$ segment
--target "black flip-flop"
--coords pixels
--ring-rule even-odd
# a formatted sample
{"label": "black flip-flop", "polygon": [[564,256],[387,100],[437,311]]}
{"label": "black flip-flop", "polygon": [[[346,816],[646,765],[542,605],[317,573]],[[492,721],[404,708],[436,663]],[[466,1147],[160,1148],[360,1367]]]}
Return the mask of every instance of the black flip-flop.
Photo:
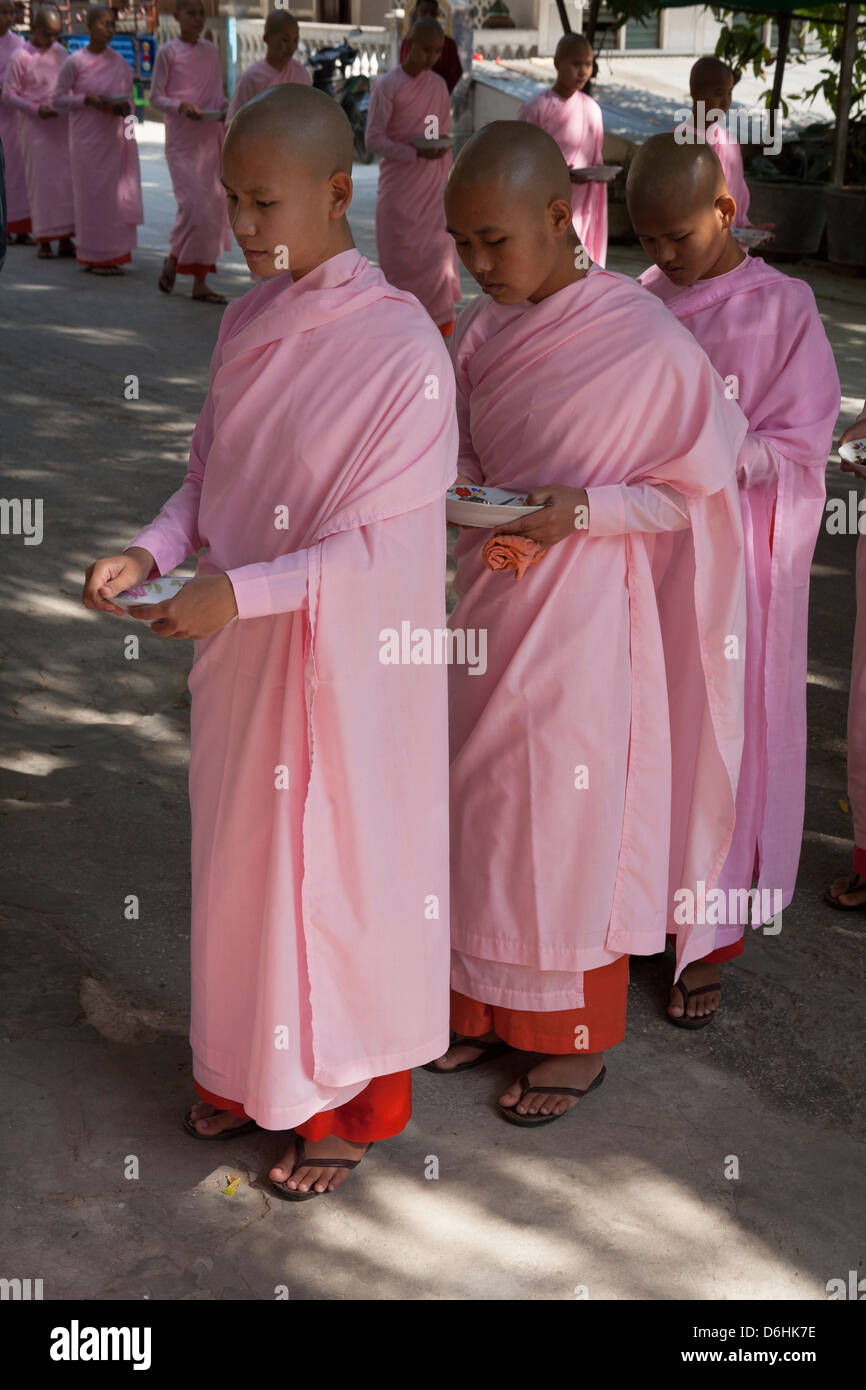
{"label": "black flip-flop", "polygon": [[169,295],[173,290],[175,284],[177,272],[176,269],[172,271],[166,271],[165,260],[157,283],[160,290]]}
{"label": "black flip-flop", "polygon": [[675,1026],[691,1030],[703,1028],[711,1022],[718,1010],[719,1005],[710,1013],[701,1018],[689,1017],[685,1012],[688,1000],[698,995],[717,991],[721,994],[721,986],[719,982],[693,989],[687,990],[680,979],[674,982],[675,987],[679,989],[683,1000],[684,1013],[679,1019],[666,1013],[667,1020]]}
{"label": "black flip-flop", "polygon": [[474,1068],[508,1052],[512,1050],[510,1045],[500,1040],[482,1042],[479,1038],[461,1036],[452,1032],[449,1050],[453,1047],[462,1044],[481,1050],[481,1056],[475,1059],[461,1063],[451,1068],[440,1068],[432,1061],[424,1065],[423,1069],[438,1075],[450,1075]]}
{"label": "black flip-flop", "polygon": [[[322,1193],[313,1188],[305,1192],[295,1189],[290,1189],[284,1184],[269,1177],[270,1186],[281,1199],[295,1202],[299,1202],[326,1195],[331,1189],[326,1188]],[[367,1145],[364,1155],[357,1159],[318,1158],[309,1162],[316,1167],[344,1168],[349,1169],[357,1167],[372,1146],[372,1142]],[[307,1163],[304,1139],[300,1136],[296,1136],[296,1151],[299,1156],[286,1182],[290,1180],[298,1170]]]}
{"label": "black flip-flop", "polygon": [[[823,895],[823,901],[836,910],[843,912],[866,912],[866,902],[855,905],[847,905],[843,904],[831,894],[828,888]],[[860,891],[866,889],[866,881],[859,874],[855,873],[850,876],[849,886],[841,891],[846,894]]]}
{"label": "black flip-flop", "polygon": [[[192,1119],[192,1106],[183,1119],[183,1127],[185,1131],[200,1140],[225,1140],[235,1138],[249,1133],[258,1128],[257,1123],[251,1119],[246,1123],[240,1126],[232,1127],[208,1134],[198,1131]],[[203,1118],[214,1118],[212,1117],[199,1117]]]}
{"label": "black flip-flop", "polygon": [[503,1119],[512,1124],[524,1127],[538,1127],[555,1122],[579,1107],[571,1107],[557,1115],[521,1115],[516,1113],[516,1108],[531,1091],[583,1097],[602,1084],[606,1074],[606,1068],[604,1064],[596,1077],[585,1090],[573,1088],[549,1085],[534,1085],[530,1083],[528,1073],[524,1073],[519,1082],[522,1088],[520,1096],[513,1107],[507,1107],[498,1102],[498,1109]]}

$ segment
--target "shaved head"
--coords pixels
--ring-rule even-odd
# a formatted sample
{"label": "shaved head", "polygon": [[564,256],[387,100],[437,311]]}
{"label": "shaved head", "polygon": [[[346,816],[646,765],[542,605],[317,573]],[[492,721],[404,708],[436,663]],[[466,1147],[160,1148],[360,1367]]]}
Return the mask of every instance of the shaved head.
{"label": "shaved head", "polygon": [[104,14],[114,13],[107,4],[96,3],[88,6],[86,13],[86,24],[89,29],[97,18]]}
{"label": "shaved head", "polygon": [[714,151],[705,144],[678,143],[673,132],[652,137],[640,148],[631,163],[626,186],[626,200],[632,224],[645,252],[678,288],[733,270],[744,257],[730,233],[736,213],[736,203],[728,192],[722,167]]}
{"label": "shaved head", "polygon": [[557,43],[554,60],[577,53],[587,52],[593,55],[593,47],[589,40],[582,34],[570,33],[562,36]]}
{"label": "shaved head", "polygon": [[547,132],[527,122],[519,121],[496,121],[480,129],[464,146],[454,163],[448,180],[446,197],[468,185],[489,183],[508,196],[519,199],[541,211],[557,198],[571,202],[571,185],[567,164],[557,144]]}
{"label": "shaved head", "polygon": [[44,28],[49,28],[62,27],[62,22],[59,10],[53,5],[47,4],[39,7],[35,12],[32,21],[34,27],[38,26]]}
{"label": "shaved head", "polygon": [[229,125],[225,141],[226,149],[242,142],[277,142],[284,147],[288,163],[302,163],[325,181],[337,173],[352,175],[353,133],[347,117],[341,107],[325,92],[296,83],[287,83],[266,90],[238,111]]}
{"label": "shaved head", "polygon": [[640,147],[630,165],[626,188],[628,207],[663,207],[688,212],[713,205],[716,199],[727,192],[723,170],[717,156],[709,145],[696,143],[678,143],[674,132],[653,136]]}
{"label": "shaved head", "polygon": [[444,30],[436,18],[422,15],[414,21],[409,32],[410,40],[423,37],[429,38],[433,36],[441,36],[444,40]]}
{"label": "shaved head", "polygon": [[298,21],[288,10],[277,9],[269,12],[265,22],[264,31],[266,36],[285,28],[292,28],[299,29]]}
{"label": "shaved head", "polygon": [[734,78],[734,73],[731,67],[715,56],[705,56],[698,59],[692,67],[690,73],[690,90],[692,95],[699,94],[720,83],[724,83]]}

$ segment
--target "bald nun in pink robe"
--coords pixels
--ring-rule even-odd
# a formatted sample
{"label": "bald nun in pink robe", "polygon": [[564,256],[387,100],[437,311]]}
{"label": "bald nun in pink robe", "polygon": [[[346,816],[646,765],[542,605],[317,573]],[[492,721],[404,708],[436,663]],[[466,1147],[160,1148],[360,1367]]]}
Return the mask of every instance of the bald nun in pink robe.
{"label": "bald nun in pink robe", "polygon": [[3,105],[16,110],[19,145],[22,153],[33,234],[37,242],[64,241],[75,232],[73,191],[69,149],[69,123],[66,115],[40,116],[40,109],[51,108],[53,91],[60,70],[67,57],[66,49],[55,39],[40,47],[44,36],[35,34],[38,43],[29,41],[17,51],[10,62],[3,88]]}
{"label": "bald nun in pink robe", "polygon": [[[464,531],[456,547],[458,603],[451,626],[488,631],[488,665],[483,676],[452,669],[452,986],[473,999],[517,1009],[551,1011],[582,1007],[584,975],[627,955],[662,951],[672,911],[668,874],[671,764],[667,685],[677,651],[664,652],[651,565],[656,533],[687,529],[694,574],[680,600],[698,627],[701,667],[698,710],[704,733],[692,778],[693,808],[685,839],[684,883],[714,882],[730,844],[742,740],[742,663],[725,660],[725,639],[746,630],[742,534],[733,470],[746,423],[697,344],[631,281],[592,266],[585,277],[537,303],[499,305],[482,295],[459,316],[453,343],[461,436],[458,472],[480,484],[524,490],[559,483],[587,489],[590,527],[552,546],[518,583],[485,567],[481,553],[487,532]],[[712,946],[715,928],[696,923],[680,934],[680,960]]]}
{"label": "bald nun in pink robe", "polygon": [[[156,519],[130,543],[151,552],[162,575],[205,545],[196,573],[230,575],[239,618],[198,644],[191,677],[192,937],[192,1044],[195,1079],[216,1095],[242,1102],[246,1113],[267,1129],[287,1129],[357,1096],[370,1079],[425,1063],[447,1044],[448,932],[446,667],[437,664],[389,664],[389,632],[444,630],[444,493],[455,474],[454,378],[441,340],[412,297],[396,290],[354,249],[331,257],[294,284],[287,273],[255,287],[225,311],[212,364],[210,391],[193,439],[187,477]],[[287,1029],[287,1047],[274,1047],[277,1028]]]}
{"label": "bald nun in pink robe", "polygon": [[[19,142],[17,117],[14,107],[2,101],[2,89],[11,60],[24,43],[22,36],[8,28],[0,34],[0,140],[4,151],[7,209],[7,231],[10,236],[27,236],[32,227],[29,209],[23,155]],[[15,14],[10,0],[4,0],[4,4],[0,5],[0,25]]]}
{"label": "bald nun in pink robe", "polygon": [[176,271],[203,280],[207,273],[215,272],[218,259],[231,247],[231,235],[226,212],[225,193],[221,183],[221,151],[225,128],[221,120],[192,118],[179,111],[185,103],[204,111],[222,111],[226,105],[218,52],[213,44],[200,38],[191,43],[178,38],[159,46],[149,96],[150,105],[165,114],[166,132],[165,149],[178,211],[169,239],[170,251],[177,261]]}
{"label": "bald nun in pink robe", "polygon": [[[449,331],[461,293],[456,252],[445,225],[443,192],[452,161],[451,151],[435,159],[421,157],[412,139],[424,138],[432,127],[438,136],[448,135],[451,128],[450,99],[446,82],[430,69],[408,75],[404,66],[412,65],[413,49],[411,43],[406,65],[397,66],[377,79],[372,88],[366,132],[367,149],[381,155],[375,217],[377,251],[380,265],[388,281],[414,294],[440,328]],[[439,28],[435,21],[425,20],[417,26],[430,25]]]}
{"label": "bald nun in pink robe", "polygon": [[[556,141],[569,167],[576,169],[603,164],[603,127],[601,109],[593,99],[581,91],[575,91],[566,100],[551,89],[535,96],[522,106],[517,114],[517,119],[533,123],[546,130]],[[572,202],[575,230],[590,259],[603,267],[606,259],[608,226],[607,185],[598,181],[572,185]]]}
{"label": "bald nun in pink robe", "polygon": [[[810,564],[824,512],[825,470],[840,398],[836,365],[809,285],[742,253],[739,265],[723,274],[679,288],[655,266],[640,279],[695,337],[737,398],[750,427],[739,454],[738,477],[745,535],[748,614],[745,739],[734,838],[718,886],[724,890],[749,888],[756,863],[758,888],[772,905],[771,916],[790,903],[795,887],[803,830],[806,763],[806,679]],[[742,922],[718,927],[715,948],[729,945],[744,935]]]}
{"label": "bald nun in pink robe", "polygon": [[[58,75],[53,98],[56,108],[70,115],[70,150],[77,236],[76,255],[80,264],[93,267],[114,267],[129,262],[137,240],[136,228],[143,220],[138,150],[134,132],[134,104],[132,70],[120,54],[108,47],[97,54],[84,47],[68,57]],[[97,96],[128,97],[128,114],[110,114],[85,103],[88,96]]]}

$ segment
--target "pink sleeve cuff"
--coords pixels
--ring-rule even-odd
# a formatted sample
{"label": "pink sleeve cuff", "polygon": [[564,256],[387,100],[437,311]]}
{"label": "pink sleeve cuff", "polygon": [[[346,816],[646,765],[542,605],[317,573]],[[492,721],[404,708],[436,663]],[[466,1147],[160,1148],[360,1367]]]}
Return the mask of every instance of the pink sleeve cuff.
{"label": "pink sleeve cuff", "polygon": [[586,489],[589,508],[589,534],[593,536],[606,536],[621,535],[626,531],[625,516],[625,500],[622,485],[605,485]]}
{"label": "pink sleeve cuff", "polygon": [[142,548],[150,552],[154,559],[157,574],[161,576],[166,575],[187,557],[187,552],[177,555],[177,548],[163,537],[158,527],[151,526],[145,528],[134,537],[123,550],[128,550],[134,547]]}
{"label": "pink sleeve cuff", "polygon": [[282,557],[275,561],[244,566],[226,571],[234,590],[239,618],[244,619],[275,615],[279,613],[304,610],[308,607],[307,578],[307,551],[301,550]]}

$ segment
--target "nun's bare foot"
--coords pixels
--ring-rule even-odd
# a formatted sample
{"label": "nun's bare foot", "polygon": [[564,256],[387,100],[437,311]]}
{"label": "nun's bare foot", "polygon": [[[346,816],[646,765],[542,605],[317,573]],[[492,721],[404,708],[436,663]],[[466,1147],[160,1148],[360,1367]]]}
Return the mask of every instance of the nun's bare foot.
{"label": "nun's bare foot", "polygon": [[[484,1049],[479,1047],[473,1047],[470,1041],[463,1040],[451,1046],[443,1056],[435,1060],[434,1066],[436,1070],[449,1071],[462,1063],[475,1061],[483,1053]],[[491,1031],[479,1036],[479,1042],[495,1042],[500,1041],[497,1034]]]}
{"label": "nun's bare foot", "polygon": [[836,903],[840,904],[843,908],[854,909],[866,905],[866,883],[860,875],[854,874],[848,874],[834,880],[828,891],[828,896]]}
{"label": "nun's bare foot", "polygon": [[715,1012],[721,1000],[721,992],[718,988],[701,992],[702,986],[719,985],[719,964],[710,962],[695,961],[685,967],[682,972],[680,978],[686,991],[698,990],[698,994],[693,994],[684,1005],[683,995],[677,986],[672,985],[667,1008],[668,1016],[677,1019],[682,1018],[684,1013],[690,1018],[702,1018]]}
{"label": "nun's bare foot", "polygon": [[[548,1055],[533,1066],[526,1075],[532,1087],[565,1087],[586,1091],[601,1072],[604,1064],[603,1053],[592,1054],[584,1052],[577,1055]],[[530,1115],[538,1114],[558,1116],[579,1103],[579,1097],[558,1094],[554,1091],[532,1090],[521,1103],[522,1078],[517,1078],[499,1098],[499,1104],[505,1108],[514,1108],[517,1114]]]}
{"label": "nun's bare foot", "polygon": [[192,1107],[190,1117],[194,1126],[199,1133],[206,1134],[213,1134],[229,1129],[236,1128],[249,1123],[248,1117],[234,1115],[229,1112],[218,1111],[214,1106],[204,1102],[200,1102]]}
{"label": "nun's bare foot", "polygon": [[205,281],[194,280],[194,283],[191,296],[193,300],[224,305],[228,303],[227,297],[211,289]]}
{"label": "nun's bare foot", "polygon": [[332,1135],[320,1141],[312,1142],[304,1140],[304,1162],[296,1171],[292,1172],[299,1160],[299,1143],[298,1138],[269,1173],[269,1177],[275,1182],[292,1191],[334,1191],[351,1175],[352,1169],[317,1164],[316,1159],[334,1159],[361,1160],[369,1146],[363,1143],[354,1143]]}

